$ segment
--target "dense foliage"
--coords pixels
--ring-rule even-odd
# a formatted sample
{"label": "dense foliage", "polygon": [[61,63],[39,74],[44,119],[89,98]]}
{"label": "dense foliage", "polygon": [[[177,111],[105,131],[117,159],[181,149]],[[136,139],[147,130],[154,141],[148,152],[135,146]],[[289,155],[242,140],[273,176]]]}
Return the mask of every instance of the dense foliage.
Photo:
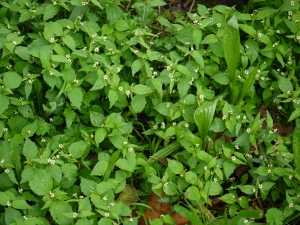
{"label": "dense foliage", "polygon": [[[300,110],[299,68],[300,12],[298,0],[250,0],[240,11],[221,5],[210,8],[200,4],[190,8],[189,12],[177,12],[167,8],[163,0],[86,0],[48,0],[44,1],[0,0],[0,223],[10,225],[58,224],[62,225],[161,224],[185,224],[187,219],[192,224],[297,224],[300,217],[300,126],[299,122]],[[155,204],[166,207],[155,211]]]}

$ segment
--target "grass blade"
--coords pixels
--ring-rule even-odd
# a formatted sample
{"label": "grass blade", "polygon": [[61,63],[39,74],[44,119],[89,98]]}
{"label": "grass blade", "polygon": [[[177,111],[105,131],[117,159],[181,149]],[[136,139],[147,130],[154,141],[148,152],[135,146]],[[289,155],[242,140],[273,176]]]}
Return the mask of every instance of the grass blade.
{"label": "grass blade", "polygon": [[224,54],[228,69],[230,74],[231,80],[234,80],[234,78],[240,54],[240,40],[239,29],[237,20],[235,16],[233,16],[228,22],[225,28],[224,33],[223,42],[224,50]]}

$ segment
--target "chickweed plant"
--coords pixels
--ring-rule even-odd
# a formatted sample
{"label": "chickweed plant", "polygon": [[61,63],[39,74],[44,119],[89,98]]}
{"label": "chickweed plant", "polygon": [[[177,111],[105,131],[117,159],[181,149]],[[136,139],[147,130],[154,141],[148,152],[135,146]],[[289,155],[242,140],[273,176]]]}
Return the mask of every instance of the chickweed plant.
{"label": "chickweed plant", "polygon": [[[22,0],[0,0],[0,224],[11,225],[93,225],[182,224],[178,215],[185,217],[186,224],[228,224],[232,225],[253,224],[300,224],[300,91],[299,87],[300,33],[300,12],[298,0],[251,0],[239,10],[221,5],[209,8],[196,2],[189,12],[174,13],[176,19],[170,20],[168,16],[169,10],[163,0],[48,0],[44,1]],[[146,210],[155,210],[146,202],[153,193],[160,197],[157,203],[169,203],[168,211],[146,214]]]}

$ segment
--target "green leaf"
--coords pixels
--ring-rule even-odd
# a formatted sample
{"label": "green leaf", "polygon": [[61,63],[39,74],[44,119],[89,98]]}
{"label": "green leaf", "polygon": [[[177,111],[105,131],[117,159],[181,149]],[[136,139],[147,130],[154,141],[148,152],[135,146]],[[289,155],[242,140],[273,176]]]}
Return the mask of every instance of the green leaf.
{"label": "green leaf", "polygon": [[30,160],[36,158],[38,150],[37,151],[37,147],[34,142],[33,142],[28,138],[26,138],[25,141],[23,149],[23,153],[27,160]]}
{"label": "green leaf", "polygon": [[114,25],[115,29],[119,31],[124,31],[128,29],[129,29],[129,27],[128,23],[124,20],[118,20]]}
{"label": "green leaf", "polygon": [[43,18],[44,21],[46,21],[54,17],[59,12],[60,8],[60,6],[58,5],[54,5],[53,3],[46,6],[48,7],[45,8],[45,12]]}
{"label": "green leaf", "polygon": [[57,224],[72,224],[73,218],[69,218],[64,215],[64,214],[69,213],[73,213],[72,207],[67,203],[63,201],[54,201],[50,207],[50,212],[51,216]]}
{"label": "green leaf", "polygon": [[202,39],[202,31],[198,29],[194,29],[196,30],[193,30],[193,40],[197,50],[198,48],[199,50],[199,45]]}
{"label": "green leaf", "polygon": [[64,117],[65,116],[67,128],[69,129],[74,121],[76,116],[76,113],[72,110],[68,108],[65,108],[65,109],[63,113]]}
{"label": "green leaf", "polygon": [[239,24],[239,26],[241,29],[242,30],[252,36],[255,36],[256,35],[256,31],[253,27],[246,24]]}
{"label": "green leaf", "polygon": [[104,175],[106,171],[108,166],[108,162],[102,160],[98,162],[97,162],[93,169],[91,173],[92,176],[102,176]]}
{"label": "green leaf", "polygon": [[105,119],[105,116],[102,114],[98,112],[92,111],[90,111],[90,119],[92,124],[97,127],[101,127],[104,123]]}
{"label": "green leaf", "polygon": [[22,77],[15,72],[6,72],[5,74],[4,72],[3,80],[4,86],[7,88],[14,89],[19,87],[22,81]]}
{"label": "green leaf", "polygon": [[33,208],[24,200],[21,200],[21,199],[19,200],[14,200],[12,203],[12,207],[16,209],[29,209]]}
{"label": "green leaf", "polygon": [[81,181],[80,185],[82,193],[87,196],[89,196],[96,190],[97,184],[95,181],[83,178],[84,177],[81,177]]}
{"label": "green leaf", "polygon": [[186,194],[186,198],[193,201],[195,200],[195,201],[200,199],[201,195],[200,197],[200,193],[199,189],[195,186],[191,186],[186,190],[187,196]]}
{"label": "green leaf", "polygon": [[182,164],[182,163],[179,162],[175,160],[167,159],[168,163],[168,169],[169,167],[171,171],[176,174],[179,174],[184,172],[184,168]]}
{"label": "green leaf", "polygon": [[118,98],[118,92],[112,89],[110,90],[109,91],[108,96],[110,104],[109,108],[110,108],[117,102]]}
{"label": "green leaf", "polygon": [[83,94],[81,88],[77,87],[73,87],[70,91],[67,92],[67,95],[71,102],[75,106],[79,109],[80,109],[82,102],[83,98]]}
{"label": "green leaf", "polygon": [[22,132],[22,136],[25,137],[30,137],[34,135],[37,129],[37,121],[36,119],[33,123],[29,124],[24,127],[23,126]]}
{"label": "green leaf", "polygon": [[27,47],[21,46],[16,46],[14,50],[15,54],[16,54],[21,58],[27,61],[30,61],[30,55]]}
{"label": "green leaf", "polygon": [[8,195],[4,192],[0,192],[0,205],[5,206],[7,206],[7,202],[10,202],[10,199]]}
{"label": "green leaf", "polygon": [[137,71],[138,72],[143,67],[145,62],[144,61],[143,59],[138,59],[134,61],[131,66],[132,74],[133,77]]}
{"label": "green leaf", "polygon": [[219,183],[217,182],[215,182],[211,181],[206,184],[209,185],[208,191],[209,190],[208,194],[211,196],[215,196],[220,194],[221,192],[222,194],[223,189]]}
{"label": "green leaf", "polygon": [[192,55],[191,53],[192,56],[195,60],[200,66],[201,69],[204,69],[204,60],[201,54],[197,51],[192,51]]}
{"label": "green leaf", "polygon": [[149,87],[145,85],[141,84],[138,84],[133,87],[133,92],[139,95],[148,94],[152,93],[153,91],[154,90]]}
{"label": "green leaf", "polygon": [[121,169],[126,171],[133,172],[134,168],[132,167],[126,159],[120,159],[118,160],[117,160],[115,165]]}
{"label": "green leaf", "polygon": [[296,165],[296,167],[299,173],[300,171],[300,127],[296,127],[296,129],[294,130],[292,143],[294,156],[294,161]]}
{"label": "green leaf", "polygon": [[179,205],[174,205],[174,207],[173,207],[175,211],[176,212],[182,215],[188,219],[192,222],[192,224],[202,225],[202,221],[200,219],[198,215],[191,210],[189,210]]}
{"label": "green leaf", "polygon": [[224,33],[223,42],[224,50],[224,54],[228,69],[230,74],[231,80],[234,80],[234,78],[239,59],[240,53],[240,39],[238,23],[235,16],[233,16],[228,22],[225,28]]}
{"label": "green leaf", "polygon": [[278,84],[279,87],[282,92],[286,94],[288,91],[292,92],[293,90],[293,86],[291,82],[288,78],[283,77],[279,77]]}
{"label": "green leaf", "polygon": [[236,165],[236,164],[228,160],[225,160],[223,164],[224,173],[227,179],[228,179],[233,172],[234,172]]}
{"label": "green leaf", "polygon": [[205,139],[209,129],[212,123],[214,117],[216,106],[218,100],[224,96],[220,95],[212,101],[206,101],[201,104],[195,111],[194,115],[194,119],[200,133],[200,136],[204,145],[206,144]]}
{"label": "green leaf", "polygon": [[53,185],[53,179],[49,173],[42,169],[38,169],[33,177],[29,182],[29,185],[32,191],[38,195],[49,195],[49,192],[52,191]]}
{"label": "green leaf", "polygon": [[289,118],[288,122],[289,122],[299,117],[300,117],[300,108],[296,108],[292,113]]}
{"label": "green leaf", "polygon": [[71,63],[68,58],[64,57],[66,56],[56,55],[52,55],[51,59],[53,60],[51,61],[58,62],[67,63]]}
{"label": "green leaf", "polygon": [[243,84],[243,87],[239,97],[239,100],[242,100],[246,95],[247,94],[248,94],[251,87],[254,83],[255,81],[255,77],[257,73],[257,66],[256,68],[252,68],[252,70],[249,75],[249,76],[245,81]]}
{"label": "green leaf", "polygon": [[230,83],[230,79],[227,75],[227,73],[219,73],[211,77],[215,80],[215,81],[222,85],[228,85]]}
{"label": "green leaf", "polygon": [[131,103],[132,109],[133,109],[135,113],[139,113],[142,112],[142,111],[145,107],[146,103],[146,99],[144,95],[135,95],[132,99]]}
{"label": "green leaf", "polygon": [[189,171],[184,174],[185,178],[186,181],[191,184],[197,185],[198,183],[198,177],[193,171]]}
{"label": "green leaf", "polygon": [[267,212],[265,216],[267,220],[267,223],[271,225],[282,225],[283,223],[284,218],[283,213],[282,211],[276,208],[269,208],[267,211]]}
{"label": "green leaf", "polygon": [[72,50],[74,51],[75,49],[75,42],[73,38],[74,37],[72,37],[69,35],[66,35],[62,36],[62,39],[65,44]]}
{"label": "green leaf", "polygon": [[235,203],[236,199],[236,196],[232,194],[229,193],[224,195],[220,197],[219,198],[219,199],[229,204],[231,204]]}
{"label": "green leaf", "polygon": [[95,141],[98,146],[99,144],[100,143],[105,139],[105,138],[107,134],[107,130],[104,128],[99,128],[95,133]]}
{"label": "green leaf", "polygon": [[76,159],[81,157],[83,155],[86,150],[87,146],[85,142],[83,141],[78,141],[76,142],[71,144],[69,150],[70,154],[71,152],[72,157]]}
{"label": "green leaf", "polygon": [[111,26],[123,15],[123,11],[115,4],[111,4],[106,7],[106,15],[110,25]]}
{"label": "green leaf", "polygon": [[0,108],[0,116],[7,108],[8,110],[8,107],[10,103],[9,98],[6,96],[0,93],[0,103],[1,101]]}

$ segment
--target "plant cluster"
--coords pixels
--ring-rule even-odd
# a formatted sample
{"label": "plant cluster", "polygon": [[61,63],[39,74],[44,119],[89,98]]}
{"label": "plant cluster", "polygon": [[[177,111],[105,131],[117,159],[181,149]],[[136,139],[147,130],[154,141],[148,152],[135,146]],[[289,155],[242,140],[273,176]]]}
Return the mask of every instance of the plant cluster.
{"label": "plant cluster", "polygon": [[[264,224],[277,225],[298,223],[300,216],[300,123],[299,55],[300,29],[300,9],[298,0],[276,0],[272,1],[250,0],[241,11],[221,5],[210,8],[199,4],[190,12],[176,14],[174,21],[168,20],[168,10],[161,10],[166,3],[161,0],[86,0],[48,0],[44,1],[18,0],[1,0],[0,6],[0,223],[10,225],[58,224],[62,225],[163,224],[180,224],[179,218],[194,225],[209,224]],[[155,204],[168,206],[160,210],[154,215]],[[157,196],[151,201],[149,196]]]}

